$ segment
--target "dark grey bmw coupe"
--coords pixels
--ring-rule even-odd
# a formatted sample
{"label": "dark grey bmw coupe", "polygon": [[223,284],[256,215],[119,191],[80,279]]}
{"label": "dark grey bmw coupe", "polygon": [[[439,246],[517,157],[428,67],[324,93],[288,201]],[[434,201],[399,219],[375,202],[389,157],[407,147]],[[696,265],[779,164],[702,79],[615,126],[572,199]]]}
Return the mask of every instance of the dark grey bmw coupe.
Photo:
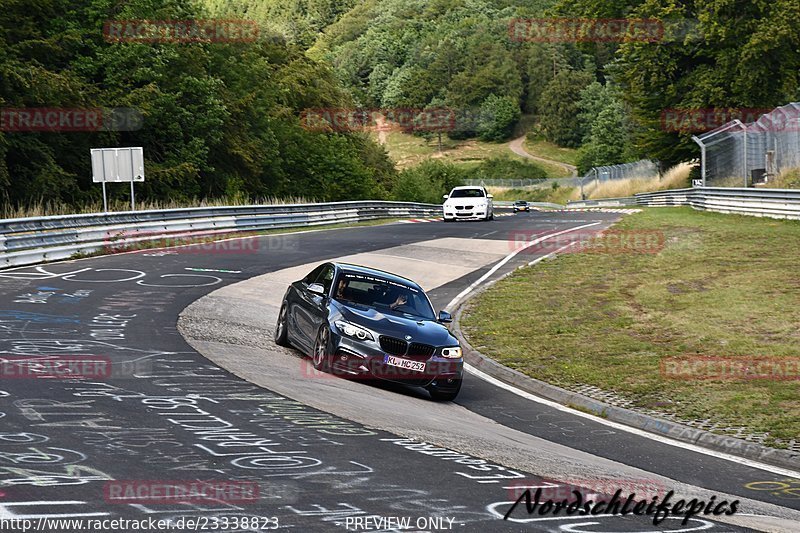
{"label": "dark grey bmw coupe", "polygon": [[412,281],[390,273],[357,265],[329,262],[319,266],[302,279],[291,284],[284,297],[275,331],[275,343],[285,346],[293,345],[310,356],[315,369],[351,377],[377,378],[426,388],[434,400],[449,401],[456,397],[461,387],[463,376],[463,359],[458,341],[443,324],[452,320],[445,310],[436,315],[429,299],[421,287]]}

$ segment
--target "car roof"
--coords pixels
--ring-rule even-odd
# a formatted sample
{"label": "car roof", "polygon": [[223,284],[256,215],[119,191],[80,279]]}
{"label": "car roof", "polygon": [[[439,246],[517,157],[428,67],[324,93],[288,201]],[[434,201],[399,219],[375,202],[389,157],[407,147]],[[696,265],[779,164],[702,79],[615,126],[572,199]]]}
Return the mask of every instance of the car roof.
{"label": "car roof", "polygon": [[452,189],[453,190],[472,189],[484,189],[484,187],[482,186],[457,186]]}
{"label": "car roof", "polygon": [[386,279],[397,283],[409,285],[415,288],[422,290],[420,286],[415,282],[409,279],[384,271],[364,266],[347,263],[335,262],[333,264],[342,271],[351,272],[382,277]]}

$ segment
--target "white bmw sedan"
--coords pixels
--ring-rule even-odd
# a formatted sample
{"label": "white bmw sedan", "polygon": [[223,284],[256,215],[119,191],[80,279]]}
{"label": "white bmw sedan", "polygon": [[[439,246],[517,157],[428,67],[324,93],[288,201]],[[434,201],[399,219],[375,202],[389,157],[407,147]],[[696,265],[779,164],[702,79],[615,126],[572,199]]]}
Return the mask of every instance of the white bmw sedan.
{"label": "white bmw sedan", "polygon": [[444,195],[443,216],[445,221],[462,220],[490,220],[494,219],[493,210],[492,195],[488,194],[484,187],[470,186],[460,186],[452,189],[449,195]]}

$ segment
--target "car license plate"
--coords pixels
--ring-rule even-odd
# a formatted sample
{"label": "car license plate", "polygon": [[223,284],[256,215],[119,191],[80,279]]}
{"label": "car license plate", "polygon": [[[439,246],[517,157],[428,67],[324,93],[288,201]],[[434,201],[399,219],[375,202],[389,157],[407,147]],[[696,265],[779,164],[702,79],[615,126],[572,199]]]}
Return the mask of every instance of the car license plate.
{"label": "car license plate", "polygon": [[425,370],[426,363],[387,355],[385,358],[384,363],[388,365],[410,370],[422,372]]}

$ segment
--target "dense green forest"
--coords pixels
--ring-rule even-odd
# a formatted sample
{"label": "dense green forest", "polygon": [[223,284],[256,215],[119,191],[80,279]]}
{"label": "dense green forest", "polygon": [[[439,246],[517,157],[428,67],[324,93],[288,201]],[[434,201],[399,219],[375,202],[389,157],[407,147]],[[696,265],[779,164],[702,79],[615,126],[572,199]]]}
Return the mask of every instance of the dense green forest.
{"label": "dense green forest", "polygon": [[[534,116],[534,133],[563,146],[580,147],[579,169],[649,157],[670,164],[698,156],[687,132],[665,131],[661,124],[662,110],[719,107],[765,108],[797,100],[800,59],[800,3],[795,0],[752,1],[730,0],[429,0],[134,0],[122,3],[105,0],[0,0],[0,108],[134,108],[143,118],[140,128],[130,131],[42,132],[0,131],[0,202],[14,206],[48,199],[78,206],[98,197],[99,189],[91,184],[90,147],[143,146],[146,159],[146,181],[139,188],[142,199],[301,196],[318,199],[389,198],[419,200],[440,198],[440,190],[469,177],[540,177],[535,167],[495,159],[468,170],[437,162],[398,172],[382,147],[364,132],[312,131],[303,127],[300,116],[308,108],[452,108],[459,119],[450,137],[506,141],[522,115]],[[509,30],[512,19],[546,17],[639,18],[662,20],[664,31],[657,41],[599,42],[537,42],[513,37]],[[216,18],[253,20],[261,31],[253,42],[115,42],[104,37],[104,25],[110,20],[193,20]],[[111,188],[112,195],[126,195],[125,188]]]}

